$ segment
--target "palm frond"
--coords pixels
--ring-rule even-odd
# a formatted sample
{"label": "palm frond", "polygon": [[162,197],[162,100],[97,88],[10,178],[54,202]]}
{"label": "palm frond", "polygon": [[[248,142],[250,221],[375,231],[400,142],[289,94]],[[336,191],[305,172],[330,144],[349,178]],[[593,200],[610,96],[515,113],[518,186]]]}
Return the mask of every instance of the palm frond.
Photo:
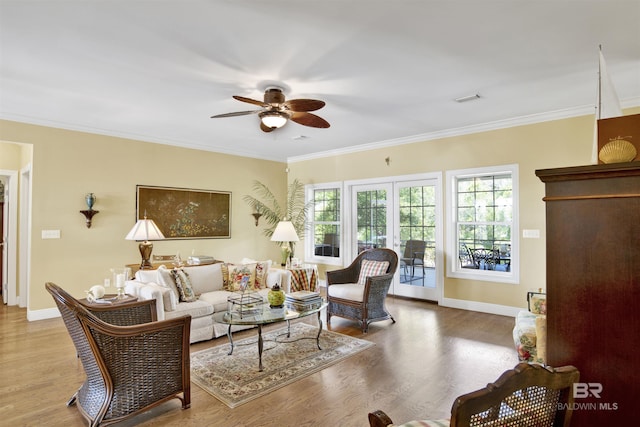
{"label": "palm frond", "polygon": [[289,184],[287,188],[287,194],[286,205],[283,210],[276,197],[266,185],[258,181],[254,181],[253,190],[257,195],[257,197],[246,195],[242,198],[248,204],[257,212],[262,213],[264,220],[270,226],[263,230],[265,236],[271,237],[278,223],[285,218],[291,221],[299,237],[303,237],[306,229],[307,220],[307,216],[310,210],[313,206],[314,202],[305,202],[305,196],[304,185],[296,179]]}

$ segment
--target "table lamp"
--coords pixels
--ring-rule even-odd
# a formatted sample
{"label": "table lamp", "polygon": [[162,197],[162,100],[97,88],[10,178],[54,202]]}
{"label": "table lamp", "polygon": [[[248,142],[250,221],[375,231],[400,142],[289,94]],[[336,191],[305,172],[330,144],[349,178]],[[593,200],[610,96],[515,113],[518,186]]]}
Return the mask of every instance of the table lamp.
{"label": "table lamp", "polygon": [[276,227],[271,238],[271,241],[282,242],[281,251],[282,249],[282,257],[281,265],[285,267],[288,258],[292,256],[292,252],[290,247],[290,243],[299,241],[299,239],[295,229],[291,221],[287,221],[286,218],[284,220],[279,222]]}
{"label": "table lamp", "polygon": [[131,240],[142,241],[139,245],[139,249],[142,259],[140,269],[152,269],[153,267],[150,261],[153,245],[148,240],[160,240],[164,239],[164,236],[152,219],[148,219],[145,214],[144,219],[138,220],[134,226],[124,239]]}

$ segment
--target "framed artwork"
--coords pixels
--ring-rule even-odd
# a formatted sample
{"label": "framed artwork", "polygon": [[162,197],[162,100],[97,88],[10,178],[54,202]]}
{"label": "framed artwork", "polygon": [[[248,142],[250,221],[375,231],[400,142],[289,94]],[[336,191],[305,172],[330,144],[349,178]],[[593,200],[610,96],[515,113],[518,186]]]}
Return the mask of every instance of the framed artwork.
{"label": "framed artwork", "polygon": [[217,238],[230,238],[231,196],[231,192],[137,185],[136,190],[137,210],[136,214],[138,219],[148,218],[153,220],[162,232],[166,239],[194,239]]}

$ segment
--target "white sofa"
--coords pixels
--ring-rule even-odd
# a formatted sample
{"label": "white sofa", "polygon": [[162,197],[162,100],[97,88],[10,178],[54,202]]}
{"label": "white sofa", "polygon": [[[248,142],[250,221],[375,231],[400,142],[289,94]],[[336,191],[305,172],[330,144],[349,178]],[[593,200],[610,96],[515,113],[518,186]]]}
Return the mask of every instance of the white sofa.
{"label": "white sofa", "polygon": [[[240,267],[251,273],[250,285],[261,287],[255,291],[266,300],[269,289],[276,283],[287,293],[290,285],[290,274],[287,270],[271,268],[271,262],[258,262],[244,259],[240,264],[226,264],[222,263],[194,266],[186,266],[181,269],[186,273],[194,295],[194,300],[190,302],[181,301],[181,291],[172,273],[173,266],[162,266],[154,270],[139,270],[136,274],[134,280],[130,280],[125,283],[126,293],[137,297],[141,300],[156,299],[158,320],[170,319],[188,314],[192,316],[190,339],[191,343],[217,338],[227,333],[228,325],[213,322],[213,313],[227,311],[227,297],[234,294],[228,289],[233,289],[234,281],[240,278]],[[246,329],[247,327],[234,326],[232,330]],[[256,278],[260,284],[256,286]]]}

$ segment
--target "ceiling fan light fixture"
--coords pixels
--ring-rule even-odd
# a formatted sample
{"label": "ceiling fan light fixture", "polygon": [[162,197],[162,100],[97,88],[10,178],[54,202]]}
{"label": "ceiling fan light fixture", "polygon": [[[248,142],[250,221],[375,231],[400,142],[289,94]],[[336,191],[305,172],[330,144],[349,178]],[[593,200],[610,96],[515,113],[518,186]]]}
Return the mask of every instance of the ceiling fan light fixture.
{"label": "ceiling fan light fixture", "polygon": [[263,124],[267,127],[273,129],[279,128],[285,125],[287,121],[287,117],[281,113],[276,111],[268,111],[259,114],[260,118]]}

